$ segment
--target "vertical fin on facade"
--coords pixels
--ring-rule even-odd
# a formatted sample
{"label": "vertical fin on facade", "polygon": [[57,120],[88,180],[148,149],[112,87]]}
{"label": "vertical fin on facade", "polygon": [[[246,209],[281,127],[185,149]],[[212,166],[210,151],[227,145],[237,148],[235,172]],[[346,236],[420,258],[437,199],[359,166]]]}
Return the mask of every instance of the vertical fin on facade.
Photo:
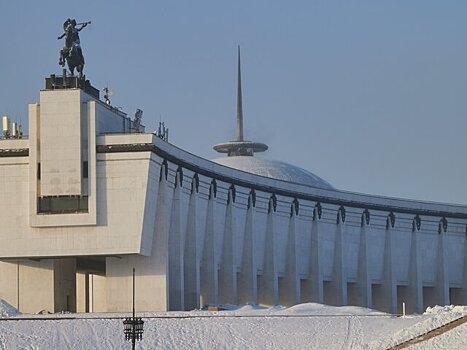
{"label": "vertical fin on facade", "polygon": [[323,289],[324,285],[322,268],[322,258],[321,253],[322,249],[320,236],[321,214],[321,207],[319,202],[315,205],[314,214],[314,220],[312,221],[311,240],[310,274],[310,278],[308,282],[310,286],[311,298],[311,302],[324,303],[324,294]]}
{"label": "vertical fin on facade", "polygon": [[263,273],[259,280],[259,302],[267,305],[278,305],[279,301],[279,290],[277,264],[276,257],[277,257],[275,213],[273,196],[270,197],[269,204],[269,208],[266,223],[265,248],[263,268]]}
{"label": "vertical fin on facade", "polygon": [[337,223],[335,233],[334,249],[333,268],[333,273],[332,280],[330,283],[330,287],[331,291],[329,296],[333,304],[338,306],[347,305],[348,301],[347,276],[346,272],[347,268],[345,265],[345,251],[344,249],[345,245],[343,241],[344,240],[345,222],[345,210],[342,206],[338,209],[337,216]]}
{"label": "vertical fin on facade", "polygon": [[418,215],[414,217],[412,224],[411,243],[410,255],[409,270],[408,282],[407,307],[408,312],[423,313],[423,291],[421,270],[420,261],[419,263],[418,240],[421,226],[421,222]]}
{"label": "vertical fin on facade", "polygon": [[196,180],[199,178],[194,176],[192,183],[192,189],[188,206],[188,215],[186,229],[186,236],[184,250],[184,294],[185,310],[200,309],[200,248],[198,226],[198,194]]}
{"label": "vertical fin on facade", "polygon": [[216,191],[215,186],[215,181],[213,180],[210,187],[210,194],[207,207],[206,226],[204,241],[204,246],[202,254],[201,271],[201,288],[202,306],[213,304],[218,304],[219,300],[218,298],[219,294],[218,277],[218,264],[216,258],[216,243],[217,239],[215,223],[218,214],[217,211],[217,202],[215,196]]}
{"label": "vertical fin on facade", "polygon": [[371,280],[369,275],[368,262],[368,241],[367,236],[370,229],[369,222],[369,211],[363,212],[362,216],[360,232],[358,259],[357,273],[358,273],[356,286],[357,288],[358,301],[359,305],[364,307],[371,308],[372,306],[372,289]]}
{"label": "vertical fin on facade", "polygon": [[181,187],[182,181],[182,172],[178,170],[175,177],[175,185],[173,191],[171,214],[171,220],[170,224],[168,245],[169,249],[169,291],[170,295],[169,300],[170,310],[184,310],[184,272],[183,274],[184,249],[183,244],[185,239],[182,224],[182,216],[183,218],[181,201],[182,191]]}
{"label": "vertical fin on facade", "polygon": [[[257,304],[257,283],[256,242],[254,235],[256,222],[255,221],[255,208],[251,204],[247,210],[243,239],[243,246],[240,277],[239,282],[239,304],[248,303]],[[249,198],[249,202],[253,202],[253,192],[250,192]]]}
{"label": "vertical fin on facade", "polygon": [[436,303],[439,305],[450,305],[449,288],[449,272],[447,268],[446,259],[446,240],[448,239],[447,230],[447,222],[445,218],[441,218],[439,225],[439,231],[437,243],[438,247],[437,256],[437,267],[436,274],[435,291]]}
{"label": "vertical fin on facade", "polygon": [[219,283],[220,303],[225,304],[234,304],[238,303],[237,282],[237,267],[235,259],[236,244],[235,235],[235,224],[234,220],[235,212],[235,205],[234,201],[235,195],[235,187],[231,186],[228,191],[228,202],[226,206],[223,243],[222,244],[222,253],[220,266]]}
{"label": "vertical fin on facade", "polygon": [[395,277],[393,255],[393,235],[395,220],[395,215],[391,212],[387,218],[386,224],[385,239],[384,250],[383,271],[380,303],[379,308],[387,312],[394,314],[397,312],[397,287]]}
{"label": "vertical fin on facade", "polygon": [[283,281],[283,287],[280,291],[280,299],[282,304],[289,306],[300,303],[301,299],[300,292],[300,279],[298,270],[297,239],[296,224],[298,213],[298,200],[294,199],[291,206],[291,215],[289,219],[286,263],[286,272]]}

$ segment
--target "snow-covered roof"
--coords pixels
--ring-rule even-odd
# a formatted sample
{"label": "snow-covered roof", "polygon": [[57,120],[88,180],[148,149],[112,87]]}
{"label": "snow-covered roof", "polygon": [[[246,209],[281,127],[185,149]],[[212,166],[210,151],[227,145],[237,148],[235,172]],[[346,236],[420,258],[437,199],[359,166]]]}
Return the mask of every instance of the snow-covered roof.
{"label": "snow-covered roof", "polygon": [[214,159],[213,161],[222,165],[258,175],[286,181],[296,183],[302,184],[324,189],[334,189],[334,187],[326,181],[314,174],[306,170],[290,164],[280,161],[267,159],[258,157],[246,156],[234,156],[230,157],[225,157]]}

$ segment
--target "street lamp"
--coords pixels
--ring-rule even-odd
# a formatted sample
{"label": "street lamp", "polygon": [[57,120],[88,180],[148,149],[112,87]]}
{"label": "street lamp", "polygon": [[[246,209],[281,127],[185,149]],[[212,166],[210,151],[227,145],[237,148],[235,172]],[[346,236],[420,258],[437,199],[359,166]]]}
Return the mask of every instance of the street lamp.
{"label": "street lamp", "polygon": [[135,317],[135,268],[133,268],[133,315],[131,318],[127,318],[123,321],[124,329],[125,340],[129,341],[130,339],[132,342],[132,349],[135,350],[135,342],[142,340],[143,332],[143,328],[144,322],[141,317]]}

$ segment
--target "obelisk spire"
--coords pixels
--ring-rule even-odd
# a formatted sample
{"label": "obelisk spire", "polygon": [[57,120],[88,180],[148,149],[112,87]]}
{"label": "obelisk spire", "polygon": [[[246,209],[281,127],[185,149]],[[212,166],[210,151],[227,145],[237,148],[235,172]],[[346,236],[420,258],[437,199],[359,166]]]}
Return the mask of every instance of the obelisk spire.
{"label": "obelisk spire", "polygon": [[243,133],[243,119],[242,98],[241,77],[241,71],[240,50],[240,46],[238,46],[238,67],[237,88],[237,141],[242,141],[244,140]]}
{"label": "obelisk spire", "polygon": [[243,118],[242,99],[241,76],[240,47],[238,45],[238,61],[237,102],[237,127],[236,140],[222,143],[218,144],[213,147],[217,152],[223,153],[227,153],[229,157],[232,156],[253,156],[255,152],[263,152],[267,150],[268,146],[262,143],[255,142],[251,141],[245,141],[243,133]]}

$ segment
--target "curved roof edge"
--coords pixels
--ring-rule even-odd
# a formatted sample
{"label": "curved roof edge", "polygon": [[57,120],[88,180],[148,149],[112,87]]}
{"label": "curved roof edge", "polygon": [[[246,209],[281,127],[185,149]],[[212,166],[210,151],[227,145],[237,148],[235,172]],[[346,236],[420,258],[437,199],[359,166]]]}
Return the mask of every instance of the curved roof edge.
{"label": "curved roof edge", "polygon": [[432,202],[365,194],[333,189],[323,189],[284,181],[252,174],[218,164],[204,158],[197,156],[164,141],[152,134],[110,134],[97,137],[97,148],[99,153],[150,151],[173,163],[204,176],[215,178],[221,181],[228,183],[288,197],[344,206],[389,212],[425,215],[431,216],[467,219],[467,205]]}

